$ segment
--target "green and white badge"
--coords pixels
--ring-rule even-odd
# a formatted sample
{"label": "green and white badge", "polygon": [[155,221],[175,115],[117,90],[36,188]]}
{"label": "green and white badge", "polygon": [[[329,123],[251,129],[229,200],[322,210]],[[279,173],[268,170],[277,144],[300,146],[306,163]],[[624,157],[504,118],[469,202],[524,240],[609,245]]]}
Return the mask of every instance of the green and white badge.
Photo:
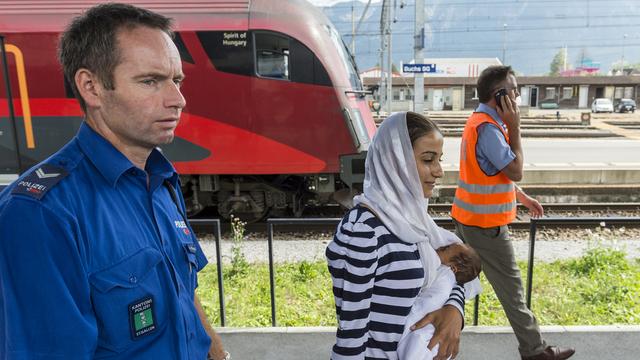
{"label": "green and white badge", "polygon": [[129,305],[129,316],[132,339],[135,340],[145,335],[152,333],[156,328],[154,313],[153,297],[150,296],[136,301]]}

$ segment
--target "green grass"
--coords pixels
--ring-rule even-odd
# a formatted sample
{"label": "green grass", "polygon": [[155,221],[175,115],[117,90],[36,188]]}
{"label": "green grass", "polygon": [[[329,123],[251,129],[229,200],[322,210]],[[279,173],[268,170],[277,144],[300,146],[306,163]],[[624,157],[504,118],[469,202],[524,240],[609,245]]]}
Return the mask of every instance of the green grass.
{"label": "green grass", "polygon": [[[532,308],[541,325],[579,325],[640,324],[640,261],[628,262],[621,251],[606,249],[593,249],[580,259],[536,264],[533,283]],[[278,326],[335,326],[335,311],[330,278],[324,261],[312,263],[308,262],[280,264],[276,266],[276,298]],[[241,272],[229,265],[224,267],[224,276],[226,311],[226,327],[258,327],[271,325],[269,279],[269,272],[266,264],[243,265]],[[216,267],[212,263],[199,274],[199,287],[197,291],[206,313],[213,324],[220,325]],[[508,322],[494,293],[485,278],[481,277],[484,290],[480,300],[479,325],[508,326]],[[468,301],[466,309],[466,323],[471,325],[473,316],[473,303]],[[526,262],[520,263],[522,276],[526,278]]]}

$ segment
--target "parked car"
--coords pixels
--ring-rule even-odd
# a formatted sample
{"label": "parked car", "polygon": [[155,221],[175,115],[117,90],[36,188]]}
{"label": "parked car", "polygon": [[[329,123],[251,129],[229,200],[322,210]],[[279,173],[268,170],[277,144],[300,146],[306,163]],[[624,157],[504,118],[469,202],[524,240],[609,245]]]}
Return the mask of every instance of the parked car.
{"label": "parked car", "polygon": [[606,98],[596,98],[592,104],[591,109],[592,113],[607,112],[611,113],[614,111],[613,106],[613,105],[610,99]]}
{"label": "parked car", "polygon": [[616,104],[615,109],[615,111],[621,113],[626,112],[630,112],[634,113],[636,108],[636,104],[634,100],[630,99],[622,99]]}
{"label": "parked car", "polygon": [[559,109],[559,106],[555,99],[545,99],[540,101],[539,106],[542,109]]}

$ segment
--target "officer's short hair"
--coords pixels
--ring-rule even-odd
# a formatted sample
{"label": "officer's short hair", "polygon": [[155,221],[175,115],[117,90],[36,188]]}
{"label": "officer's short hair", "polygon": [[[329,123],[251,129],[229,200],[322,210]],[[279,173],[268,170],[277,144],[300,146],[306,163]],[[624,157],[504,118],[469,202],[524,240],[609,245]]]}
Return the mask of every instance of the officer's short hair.
{"label": "officer's short hair", "polygon": [[123,28],[132,29],[138,26],[144,26],[163,31],[172,37],[172,19],[145,9],[126,4],[109,3],[95,6],[89,9],[70,23],[61,36],[58,48],[58,56],[66,79],[84,111],[86,111],[86,104],[80,95],[74,79],[77,71],[82,68],[86,68],[96,75],[106,89],[114,90],[113,71],[120,61],[120,54],[116,40],[117,32]]}
{"label": "officer's short hair", "polygon": [[508,75],[516,75],[511,66],[495,65],[497,66],[490,66],[483,70],[480,75],[477,82],[477,90],[479,102],[484,103],[489,102],[499,83],[506,79]]}

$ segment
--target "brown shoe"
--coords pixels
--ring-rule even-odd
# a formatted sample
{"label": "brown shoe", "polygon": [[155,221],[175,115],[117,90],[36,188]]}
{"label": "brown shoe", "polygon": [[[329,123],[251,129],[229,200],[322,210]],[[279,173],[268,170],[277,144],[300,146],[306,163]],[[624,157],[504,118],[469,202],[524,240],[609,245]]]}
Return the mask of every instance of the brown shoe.
{"label": "brown shoe", "polygon": [[567,359],[575,353],[575,349],[571,348],[563,348],[555,346],[549,346],[541,353],[533,356],[527,357],[522,356],[522,360],[562,360]]}

